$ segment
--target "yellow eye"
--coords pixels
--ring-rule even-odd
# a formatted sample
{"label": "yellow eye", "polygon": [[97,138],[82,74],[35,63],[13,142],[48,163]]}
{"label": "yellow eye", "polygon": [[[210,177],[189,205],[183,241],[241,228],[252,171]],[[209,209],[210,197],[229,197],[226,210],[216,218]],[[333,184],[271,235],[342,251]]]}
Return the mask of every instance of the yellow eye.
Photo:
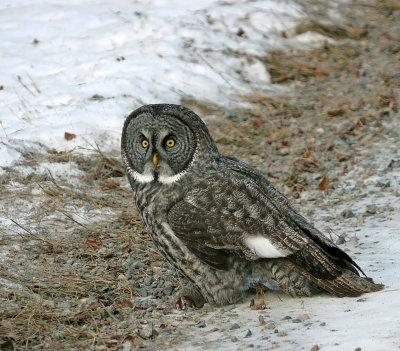
{"label": "yellow eye", "polygon": [[168,139],[166,142],[166,146],[171,147],[173,147],[175,145],[175,141],[172,139]]}
{"label": "yellow eye", "polygon": [[142,143],[143,148],[147,148],[149,146],[149,142],[147,140],[143,140]]}

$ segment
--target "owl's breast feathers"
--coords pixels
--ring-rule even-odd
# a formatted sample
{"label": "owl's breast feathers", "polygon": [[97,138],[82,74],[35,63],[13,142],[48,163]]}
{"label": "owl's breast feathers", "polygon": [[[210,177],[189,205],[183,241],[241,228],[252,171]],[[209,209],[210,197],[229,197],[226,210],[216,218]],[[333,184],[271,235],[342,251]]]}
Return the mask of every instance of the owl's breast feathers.
{"label": "owl's breast feathers", "polygon": [[234,257],[250,261],[287,257],[294,269],[324,289],[337,296],[357,296],[365,292],[381,290],[383,285],[373,283],[371,279],[359,276],[357,269],[362,272],[359,266],[343,251],[327,238],[293,208],[287,199],[273,187],[269,181],[259,173],[232,159],[222,158],[223,166],[217,171],[211,172],[191,185],[185,196],[170,208],[168,214],[168,222],[174,233],[191,252],[214,269],[229,270],[230,258]]}

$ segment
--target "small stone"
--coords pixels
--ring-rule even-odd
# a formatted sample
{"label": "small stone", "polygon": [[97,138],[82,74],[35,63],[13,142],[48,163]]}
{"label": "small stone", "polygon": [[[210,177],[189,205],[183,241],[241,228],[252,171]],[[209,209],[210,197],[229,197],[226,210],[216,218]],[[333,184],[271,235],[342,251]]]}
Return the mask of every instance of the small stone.
{"label": "small stone", "polygon": [[152,326],[147,326],[149,327],[146,327],[140,330],[140,333],[139,331],[140,336],[146,339],[151,338],[153,335],[153,330]]}
{"label": "small stone", "polygon": [[63,308],[67,309],[71,308],[71,307],[70,303],[66,302],[60,302],[59,304],[58,302],[58,306],[59,308]]}
{"label": "small stone", "polygon": [[234,305],[229,305],[227,306],[223,309],[227,312],[231,311],[237,307]]}
{"label": "small stone", "polygon": [[375,214],[377,212],[377,208],[376,204],[371,204],[366,206],[366,210],[367,214]]}
{"label": "small stone", "polygon": [[238,329],[241,327],[236,323],[235,323],[231,325],[230,330],[233,330]]}
{"label": "small stone", "polygon": [[354,351],[361,351],[361,347],[357,347],[357,349],[356,347]]}
{"label": "small stone", "polygon": [[296,318],[302,321],[304,321],[310,319],[309,315],[307,314],[304,314],[300,315]]}
{"label": "small stone", "polygon": [[253,334],[252,333],[250,329],[248,329],[245,335],[245,338],[249,337]]}
{"label": "small stone", "polygon": [[289,320],[293,318],[289,316],[288,316],[286,316],[281,319],[283,320]]}
{"label": "small stone", "polygon": [[150,286],[153,282],[154,281],[153,277],[149,277],[151,278],[147,278],[144,282],[144,283],[146,286]]}
{"label": "small stone", "polygon": [[140,261],[136,261],[133,265],[135,269],[137,269],[144,268],[145,266],[145,264],[144,263]]}
{"label": "small stone", "polygon": [[287,336],[287,333],[283,331],[279,332],[277,334],[278,337],[282,337]]}
{"label": "small stone", "polygon": [[212,312],[214,310],[212,306],[209,303],[205,303],[203,306],[202,311],[207,313],[208,312]]}
{"label": "small stone", "polygon": [[266,324],[265,328],[268,329],[272,330],[275,329],[275,323],[271,322],[267,324]]}
{"label": "small stone", "polygon": [[140,288],[138,292],[139,292],[139,293],[142,297],[146,297],[148,296],[148,292],[146,288]]}
{"label": "small stone", "polygon": [[320,326],[326,326],[326,322],[322,322],[321,324],[320,322]]}
{"label": "small stone", "polygon": [[340,237],[336,240],[336,244],[339,245],[341,245],[345,243],[346,242],[344,237],[342,236],[338,236]]}
{"label": "small stone", "polygon": [[206,327],[206,323],[203,321],[201,321],[198,325],[199,328],[205,328]]}
{"label": "small stone", "polygon": [[343,217],[346,219],[355,217],[355,215],[352,210],[346,210],[345,212],[344,210]]}
{"label": "small stone", "polygon": [[235,336],[232,336],[231,339],[232,342],[237,342],[238,340],[239,339]]}
{"label": "small stone", "polygon": [[55,308],[56,306],[56,302],[52,300],[43,300],[43,304],[48,307],[51,308]]}
{"label": "small stone", "polygon": [[127,277],[125,275],[121,274],[119,274],[117,278],[119,280],[127,280]]}
{"label": "small stone", "polygon": [[293,323],[301,323],[302,321],[300,319],[296,318],[297,319],[293,319],[292,322]]}
{"label": "small stone", "polygon": [[313,346],[310,351],[318,351],[320,349],[318,345],[317,344]]}
{"label": "small stone", "polygon": [[163,290],[163,294],[166,296],[171,296],[173,292],[174,288],[175,287],[169,286],[165,287]]}
{"label": "small stone", "polygon": [[378,181],[376,185],[377,187],[384,188],[389,188],[391,186],[391,182],[389,181],[385,183],[380,181]]}

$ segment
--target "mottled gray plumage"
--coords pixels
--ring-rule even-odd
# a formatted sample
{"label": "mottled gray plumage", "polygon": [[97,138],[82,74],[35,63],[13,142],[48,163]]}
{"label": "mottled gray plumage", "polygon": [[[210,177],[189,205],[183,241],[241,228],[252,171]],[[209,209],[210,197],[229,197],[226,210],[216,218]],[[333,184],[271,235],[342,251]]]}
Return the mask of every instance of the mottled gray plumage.
{"label": "mottled gray plumage", "polygon": [[122,135],[122,157],[140,215],[156,247],[165,258],[185,275],[192,285],[182,294],[200,306],[206,301],[217,306],[236,302],[242,298],[251,283],[257,281],[276,287],[293,296],[309,296],[324,289],[336,296],[357,296],[363,293],[382,289],[383,285],[373,283],[371,279],[359,276],[358,270],[362,272],[356,263],[293,208],[289,202],[262,174],[243,163],[220,154],[205,125],[197,115],[182,106],[172,105],[148,105],[137,109],[126,119]]}

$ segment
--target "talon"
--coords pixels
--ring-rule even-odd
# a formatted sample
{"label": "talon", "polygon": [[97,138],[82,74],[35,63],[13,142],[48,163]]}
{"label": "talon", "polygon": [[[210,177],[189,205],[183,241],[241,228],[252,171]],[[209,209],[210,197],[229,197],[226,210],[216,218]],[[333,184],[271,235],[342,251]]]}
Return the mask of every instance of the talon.
{"label": "talon", "polygon": [[191,300],[186,298],[183,296],[179,298],[176,304],[176,308],[178,311],[182,311],[187,310],[188,307],[194,307],[194,305]]}
{"label": "talon", "polygon": [[182,310],[186,310],[188,305],[184,297],[181,297],[181,302]]}

